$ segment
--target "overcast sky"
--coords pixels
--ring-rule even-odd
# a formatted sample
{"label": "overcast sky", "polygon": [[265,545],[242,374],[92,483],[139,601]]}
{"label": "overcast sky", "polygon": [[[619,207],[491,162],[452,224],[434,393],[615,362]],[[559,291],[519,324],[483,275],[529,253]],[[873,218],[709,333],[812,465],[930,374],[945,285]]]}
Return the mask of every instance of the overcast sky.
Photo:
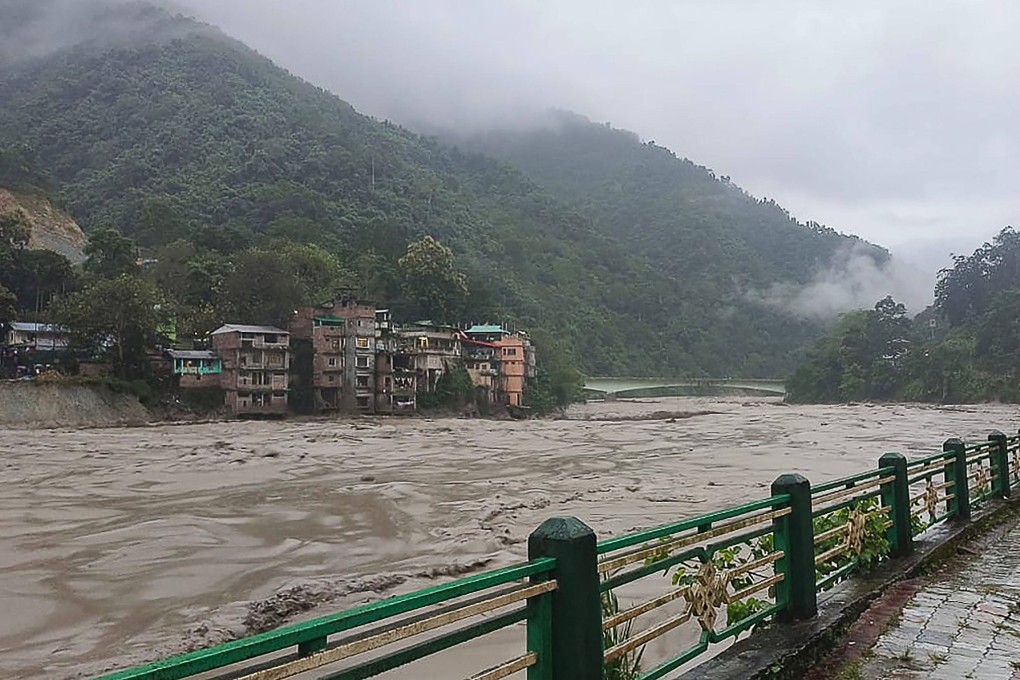
{"label": "overcast sky", "polygon": [[562,107],[635,132],[732,179],[755,195],[773,197],[801,220],[816,220],[887,246],[906,259],[971,250],[1006,225],[1020,223],[1020,2],[861,0],[838,3],[828,1],[646,0],[529,0],[490,2],[475,0],[177,0],[293,72],[338,94],[364,113],[413,125],[417,122],[475,128],[514,123],[536,111]]}

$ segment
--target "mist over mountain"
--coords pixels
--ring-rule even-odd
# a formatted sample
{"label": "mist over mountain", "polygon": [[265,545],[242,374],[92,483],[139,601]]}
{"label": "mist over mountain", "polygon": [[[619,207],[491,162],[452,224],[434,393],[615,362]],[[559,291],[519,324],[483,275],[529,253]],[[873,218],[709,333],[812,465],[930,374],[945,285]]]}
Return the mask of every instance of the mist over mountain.
{"label": "mist over mountain", "polygon": [[813,223],[800,223],[773,201],[755,199],[728,180],[636,135],[562,113],[536,127],[447,138],[446,143],[358,113],[349,103],[292,75],[210,26],[140,3],[70,2],[89,17],[81,40],[71,39],[54,17],[63,17],[70,3],[58,0],[29,3],[3,0],[20,22],[5,23],[8,67],[0,75],[0,154],[15,155],[50,178],[55,194],[87,231],[114,226],[156,254],[178,242],[221,253],[285,240],[316,245],[337,256],[352,273],[359,292],[400,310],[402,299],[395,265],[409,242],[429,234],[450,246],[467,274],[471,296],[459,320],[501,320],[558,335],[590,374],[779,376],[791,368],[825,323],[794,304],[774,303],[775,291],[809,288],[853,251],[881,271],[889,257],[884,250]]}

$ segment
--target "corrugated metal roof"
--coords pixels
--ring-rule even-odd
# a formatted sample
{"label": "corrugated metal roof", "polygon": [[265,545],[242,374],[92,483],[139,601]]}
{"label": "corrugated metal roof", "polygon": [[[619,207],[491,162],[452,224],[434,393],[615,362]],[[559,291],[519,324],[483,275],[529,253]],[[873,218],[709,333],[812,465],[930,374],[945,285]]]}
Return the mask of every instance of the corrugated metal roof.
{"label": "corrugated metal roof", "polygon": [[215,352],[208,350],[167,350],[167,354],[172,358],[178,359],[195,359],[214,360],[218,358],[218,356]]}
{"label": "corrugated metal roof", "polygon": [[225,324],[211,333],[213,335],[236,332],[247,333],[270,334],[278,334],[289,335],[288,332],[276,327],[270,326],[244,325],[238,324]]}
{"label": "corrugated metal roof", "polygon": [[469,334],[476,333],[481,334],[504,333],[509,333],[501,325],[474,325],[464,332]]}
{"label": "corrugated metal roof", "polygon": [[12,330],[25,332],[44,333],[67,333],[68,329],[56,324],[29,322],[20,322],[14,321],[9,324]]}

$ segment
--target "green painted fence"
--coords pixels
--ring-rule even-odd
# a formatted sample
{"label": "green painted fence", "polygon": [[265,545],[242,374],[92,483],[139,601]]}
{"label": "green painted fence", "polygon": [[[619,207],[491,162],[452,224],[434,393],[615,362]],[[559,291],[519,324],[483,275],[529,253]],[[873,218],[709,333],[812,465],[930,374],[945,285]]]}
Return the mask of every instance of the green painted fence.
{"label": "green painted fence", "polygon": [[[272,680],[296,676],[336,680],[366,679],[503,629],[519,630],[520,653],[470,677],[474,680],[492,680],[526,673],[528,680],[655,679],[666,677],[719,644],[772,619],[780,624],[816,615],[818,593],[883,560],[911,554],[914,537],[938,522],[969,520],[972,508],[996,498],[1008,498],[1020,481],[1020,437],[993,432],[982,442],[945,441],[942,452],[910,460],[897,453],[882,454],[875,469],[815,486],[798,474],[782,475],[773,482],[769,498],[598,542],[592,529],[576,518],[551,518],[529,536],[527,563],[492,571],[205,649],[104,676],[101,680],[174,680],[196,676]],[[667,659],[650,668],[638,667],[645,646],[669,633]],[[654,597],[636,600],[629,592],[640,581],[663,591]]]}

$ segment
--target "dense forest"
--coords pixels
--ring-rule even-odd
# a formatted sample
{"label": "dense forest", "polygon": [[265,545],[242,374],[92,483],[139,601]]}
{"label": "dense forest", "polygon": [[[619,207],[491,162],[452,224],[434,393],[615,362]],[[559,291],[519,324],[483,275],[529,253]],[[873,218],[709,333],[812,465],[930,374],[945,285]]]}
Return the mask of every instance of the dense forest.
{"label": "dense forest", "polygon": [[[271,321],[298,301],[313,302],[341,287],[390,306],[398,316],[446,321],[502,321],[546,332],[569,348],[584,370],[592,374],[773,376],[791,370],[820,325],[754,302],[752,292],[779,282],[804,283],[856,240],[815,225],[801,225],[773,202],[756,200],[712,173],[630,134],[577,120],[551,139],[539,135],[525,145],[495,137],[450,145],[359,114],[347,102],[291,75],[215,29],[143,4],[81,3],[98,8],[74,26],[84,40],[43,54],[16,54],[20,29],[44,13],[48,2],[7,1],[17,9],[0,28],[0,167],[21,169],[16,180],[45,186],[101,246],[123,247],[120,237],[136,244],[142,259],[156,263],[154,275],[185,332],[201,334],[220,321]],[[428,236],[449,250],[457,268],[437,274],[442,296],[420,295],[409,253]]]}
{"label": "dense forest", "polygon": [[935,306],[910,319],[903,306],[888,298],[878,302],[874,309],[844,314],[833,332],[818,342],[787,384],[789,399],[804,402],[836,402],[854,400],[902,400],[959,403],[993,400],[1020,401],[1020,234],[1009,226],[970,256],[955,256],[953,266],[940,272],[935,288]]}

